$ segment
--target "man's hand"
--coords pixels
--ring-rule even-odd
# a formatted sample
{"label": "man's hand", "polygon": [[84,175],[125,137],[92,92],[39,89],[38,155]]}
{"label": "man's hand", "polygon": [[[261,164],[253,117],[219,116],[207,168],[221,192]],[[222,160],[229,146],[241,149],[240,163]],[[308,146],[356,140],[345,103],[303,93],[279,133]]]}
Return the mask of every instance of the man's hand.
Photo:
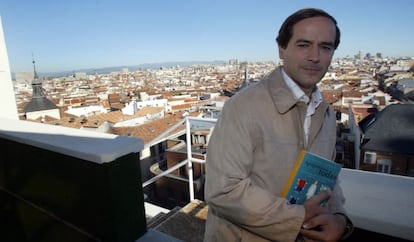
{"label": "man's hand", "polygon": [[346,218],[340,215],[328,214],[321,214],[316,216],[304,223],[300,232],[304,237],[305,241],[324,241],[328,242],[341,240],[340,239],[344,232],[346,224]]}
{"label": "man's hand", "polygon": [[305,201],[304,205],[306,213],[304,223],[300,232],[303,236],[305,241],[338,241],[341,237],[344,232],[346,224],[346,220],[343,216],[331,214],[327,208],[322,207],[321,203],[329,198],[330,194],[330,191],[324,191],[316,195]]}
{"label": "man's hand", "polygon": [[304,202],[303,206],[305,207],[305,217],[304,221],[305,223],[310,219],[321,214],[328,213],[330,213],[328,209],[321,206],[321,202],[328,200],[330,196],[330,190],[326,190],[321,192],[317,195],[313,196]]}

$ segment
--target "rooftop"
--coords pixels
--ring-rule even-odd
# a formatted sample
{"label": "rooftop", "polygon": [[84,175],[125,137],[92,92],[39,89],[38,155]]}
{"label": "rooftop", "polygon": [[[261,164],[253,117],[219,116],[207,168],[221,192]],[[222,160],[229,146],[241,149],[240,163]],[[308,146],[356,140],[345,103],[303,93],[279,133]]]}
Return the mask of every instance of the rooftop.
{"label": "rooftop", "polygon": [[[409,192],[414,185],[414,178],[410,177],[370,172],[344,168],[341,172],[339,179],[347,200],[345,206],[357,229],[354,239],[380,238],[375,241],[407,241],[414,240],[414,211],[413,207],[414,201],[414,194]],[[130,152],[136,152],[143,148],[143,143],[138,139],[98,133],[23,121],[0,119],[0,138],[9,140],[28,145],[37,147],[45,151],[49,150],[99,164],[107,163]],[[170,210],[158,207],[152,204],[146,203],[145,208],[147,215],[148,233],[137,241],[144,241],[152,236],[159,236],[169,239],[167,241],[201,241],[203,233],[206,212],[208,208],[203,201],[195,199],[188,202],[187,206]],[[136,186],[140,185],[138,180]]]}

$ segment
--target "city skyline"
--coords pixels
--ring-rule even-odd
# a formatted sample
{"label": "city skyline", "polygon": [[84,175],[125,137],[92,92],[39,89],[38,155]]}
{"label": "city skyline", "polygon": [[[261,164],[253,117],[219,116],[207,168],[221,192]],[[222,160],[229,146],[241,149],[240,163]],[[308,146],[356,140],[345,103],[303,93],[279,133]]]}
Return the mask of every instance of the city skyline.
{"label": "city skyline", "polygon": [[342,1],[333,3],[325,1],[301,1],[280,2],[265,0],[254,1],[242,0],[217,1],[219,0],[199,1],[184,0],[180,1],[107,1],[103,0],[85,1],[54,1],[50,0],[38,1],[19,0],[0,2],[0,9],[11,72],[32,71],[32,54],[36,62],[36,69],[41,72],[54,72],[90,68],[102,68],[116,66],[130,66],[151,63],[191,61],[207,61],[237,59],[241,61],[279,61],[275,39],[280,25],[289,14],[303,7],[311,7],[322,8],[335,17],[342,32],[341,43],[333,58],[352,57],[360,51],[374,55],[378,52],[384,57],[414,56],[414,51],[410,45],[410,40],[414,39],[410,26],[414,19],[411,12],[414,8],[414,2],[407,0],[377,2],[372,0],[366,1]]}

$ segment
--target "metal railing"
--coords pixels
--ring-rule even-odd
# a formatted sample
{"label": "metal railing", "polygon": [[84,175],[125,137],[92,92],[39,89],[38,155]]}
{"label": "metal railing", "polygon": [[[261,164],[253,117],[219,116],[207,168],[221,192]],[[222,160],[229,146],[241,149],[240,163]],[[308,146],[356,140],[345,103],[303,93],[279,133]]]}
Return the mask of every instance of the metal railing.
{"label": "metal railing", "polygon": [[206,160],[201,159],[192,157],[192,146],[191,137],[192,121],[194,126],[198,123],[199,124],[204,123],[208,123],[212,126],[214,126],[217,120],[212,118],[200,118],[187,116],[187,117],[159,136],[151,142],[151,146],[159,143],[166,140],[166,138],[170,132],[175,129],[179,126],[185,123],[186,137],[187,159],[184,160],[151,178],[142,184],[143,188],[153,183],[157,180],[161,178],[186,165],[187,165],[188,175],[189,190],[190,196],[190,201],[194,201],[194,183],[193,166],[193,162],[199,163],[201,164],[206,163]]}

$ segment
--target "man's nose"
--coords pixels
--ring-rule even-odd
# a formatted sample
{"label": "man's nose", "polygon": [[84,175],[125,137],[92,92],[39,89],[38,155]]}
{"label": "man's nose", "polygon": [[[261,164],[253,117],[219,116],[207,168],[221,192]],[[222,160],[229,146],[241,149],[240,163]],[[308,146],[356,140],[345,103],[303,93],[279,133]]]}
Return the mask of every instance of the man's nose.
{"label": "man's nose", "polygon": [[319,46],[313,45],[312,45],[310,49],[309,47],[308,54],[308,60],[315,62],[319,62],[320,58],[320,50]]}

